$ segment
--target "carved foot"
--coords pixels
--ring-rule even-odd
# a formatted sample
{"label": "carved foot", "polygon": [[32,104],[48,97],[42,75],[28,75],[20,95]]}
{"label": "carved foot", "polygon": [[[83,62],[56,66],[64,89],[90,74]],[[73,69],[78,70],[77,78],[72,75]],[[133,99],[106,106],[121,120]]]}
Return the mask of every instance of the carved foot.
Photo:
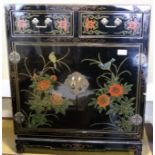
{"label": "carved foot", "polygon": [[142,146],[137,146],[135,151],[134,155],[141,155],[142,151]]}
{"label": "carved foot", "polygon": [[17,153],[23,153],[24,151],[24,147],[22,142],[18,141],[16,141],[16,149]]}

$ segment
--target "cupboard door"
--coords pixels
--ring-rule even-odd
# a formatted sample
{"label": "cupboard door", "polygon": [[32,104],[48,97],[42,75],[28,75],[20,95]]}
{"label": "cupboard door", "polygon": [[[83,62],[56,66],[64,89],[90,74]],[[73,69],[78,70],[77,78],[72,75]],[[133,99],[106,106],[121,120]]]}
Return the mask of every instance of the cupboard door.
{"label": "cupboard door", "polygon": [[[32,131],[31,134],[44,132],[49,133],[54,136],[56,135],[63,136],[78,136],[89,137],[90,135],[93,137],[110,137],[113,133],[113,138],[118,138],[117,133],[127,136],[135,135],[141,126],[143,121],[141,115],[140,109],[142,108],[140,97],[139,85],[140,81],[140,65],[146,65],[146,57],[142,52],[141,54],[142,48],[141,44],[132,44],[90,43],[86,44],[82,43],[78,44],[74,43],[59,43],[55,44],[47,43],[42,43],[26,42],[28,43],[13,42],[13,52],[9,53],[10,67],[13,77],[11,76],[13,88],[12,92],[15,96],[16,103],[14,108],[15,112],[15,124],[20,125],[16,130],[21,132],[19,133]],[[130,135],[126,134],[131,131]]]}

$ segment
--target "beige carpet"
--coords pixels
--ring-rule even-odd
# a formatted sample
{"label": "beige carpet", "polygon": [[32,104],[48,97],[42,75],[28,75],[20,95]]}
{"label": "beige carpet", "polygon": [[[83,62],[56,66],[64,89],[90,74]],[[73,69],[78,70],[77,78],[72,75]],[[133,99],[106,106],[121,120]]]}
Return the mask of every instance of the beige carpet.
{"label": "beige carpet", "polygon": [[[13,131],[13,122],[10,120],[3,120],[2,129],[3,134],[2,139],[2,150],[3,154],[8,155],[17,154],[15,150],[14,136]],[[124,152],[113,152],[115,151],[107,152],[85,152],[73,151],[58,151],[38,149],[37,148],[36,152],[46,152],[46,154],[55,155],[133,155],[133,153],[132,151]],[[145,131],[144,134],[144,142],[142,155],[152,155],[151,151],[149,147],[147,138],[146,133]],[[24,153],[24,155],[30,155],[30,153]],[[34,154],[32,155],[36,155],[38,154]]]}

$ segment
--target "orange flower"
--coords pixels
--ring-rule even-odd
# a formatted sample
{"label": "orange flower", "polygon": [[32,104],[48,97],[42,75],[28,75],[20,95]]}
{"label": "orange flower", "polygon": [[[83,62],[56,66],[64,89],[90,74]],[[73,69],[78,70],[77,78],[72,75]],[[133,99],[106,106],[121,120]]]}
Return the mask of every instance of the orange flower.
{"label": "orange flower", "polygon": [[64,20],[62,20],[58,21],[58,27],[59,29],[63,29],[65,33],[67,30],[67,21],[65,17]]}
{"label": "orange flower", "polygon": [[48,80],[42,80],[38,82],[37,85],[37,90],[41,91],[46,90],[50,87],[50,81]]}
{"label": "orange flower", "polygon": [[129,29],[135,31],[136,30],[138,26],[137,22],[133,21],[131,21],[127,23],[127,29]]}
{"label": "orange flower", "polygon": [[120,96],[124,93],[124,89],[122,85],[118,84],[114,84],[110,86],[109,91],[110,95],[116,97]]}
{"label": "orange flower", "polygon": [[110,103],[110,99],[108,95],[104,94],[100,95],[97,99],[97,104],[101,107],[105,107],[109,105]]}
{"label": "orange flower", "polygon": [[88,31],[90,29],[94,29],[95,27],[95,21],[93,20],[88,19],[90,18],[86,18],[85,21],[85,31]]}
{"label": "orange flower", "polygon": [[18,21],[17,19],[16,26],[18,31],[25,30],[28,26],[27,22],[25,21],[27,20],[20,19]]}
{"label": "orange flower", "polygon": [[57,93],[53,93],[50,97],[50,101],[54,104],[57,105],[61,105],[63,103],[63,99],[61,94]]}
{"label": "orange flower", "polygon": [[50,79],[53,81],[57,81],[57,76],[55,75],[51,75]]}

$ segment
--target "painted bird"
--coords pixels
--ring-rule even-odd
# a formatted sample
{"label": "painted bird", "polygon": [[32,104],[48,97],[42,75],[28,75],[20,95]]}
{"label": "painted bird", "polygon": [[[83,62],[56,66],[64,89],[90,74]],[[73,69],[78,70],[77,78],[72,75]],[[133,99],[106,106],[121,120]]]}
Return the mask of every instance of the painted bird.
{"label": "painted bird", "polygon": [[56,64],[57,60],[55,53],[56,52],[52,52],[48,55],[50,56],[48,57],[51,62],[53,63],[54,67],[55,68],[56,68]]}
{"label": "painted bird", "polygon": [[111,60],[103,64],[102,62],[97,65],[103,70],[110,70],[111,64],[115,61],[116,61],[113,57]]}

